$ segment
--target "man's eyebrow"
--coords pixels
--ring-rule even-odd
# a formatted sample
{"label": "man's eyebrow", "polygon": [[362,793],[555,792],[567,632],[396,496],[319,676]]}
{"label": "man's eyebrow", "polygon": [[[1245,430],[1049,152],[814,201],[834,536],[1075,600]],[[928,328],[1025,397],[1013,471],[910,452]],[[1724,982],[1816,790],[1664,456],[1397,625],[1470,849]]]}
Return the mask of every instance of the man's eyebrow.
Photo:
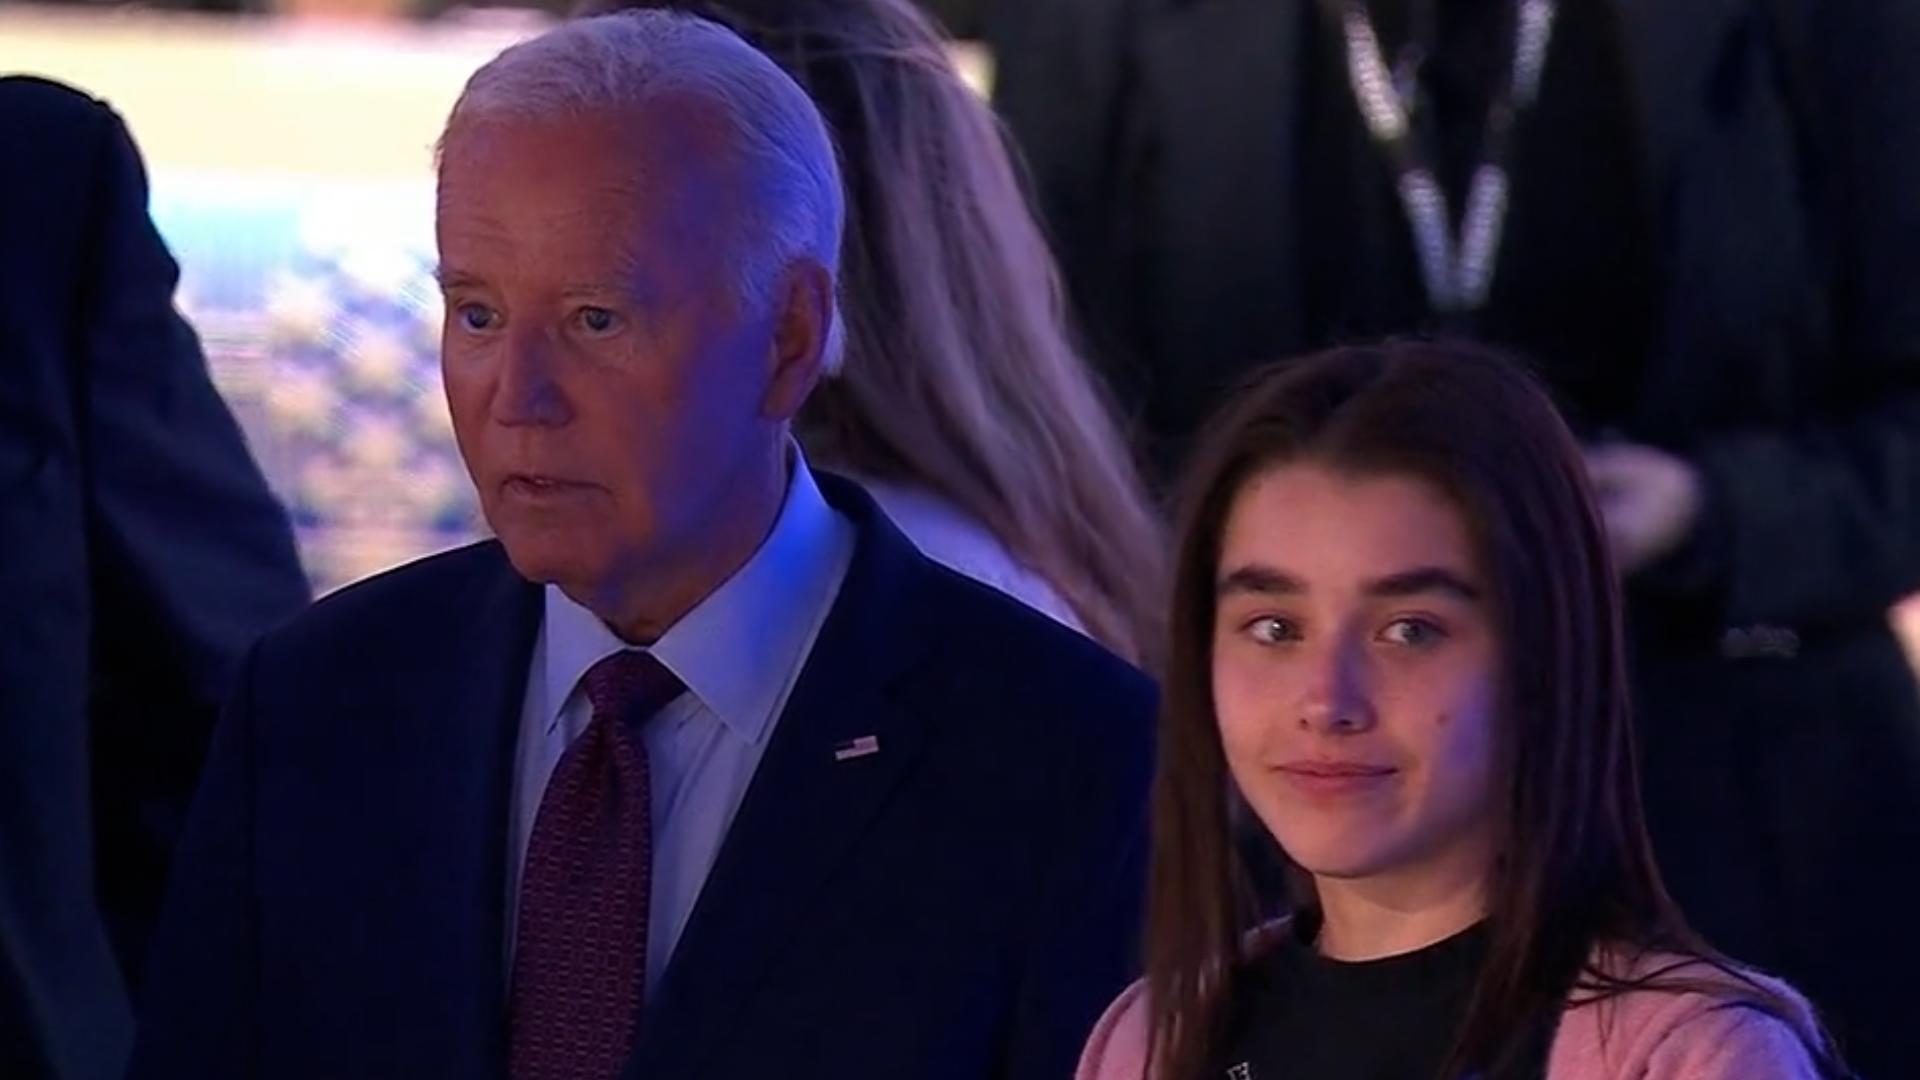
{"label": "man's eyebrow", "polygon": [[466,271],[437,264],[433,271],[433,277],[442,289],[448,289],[479,284],[481,280],[475,275]]}

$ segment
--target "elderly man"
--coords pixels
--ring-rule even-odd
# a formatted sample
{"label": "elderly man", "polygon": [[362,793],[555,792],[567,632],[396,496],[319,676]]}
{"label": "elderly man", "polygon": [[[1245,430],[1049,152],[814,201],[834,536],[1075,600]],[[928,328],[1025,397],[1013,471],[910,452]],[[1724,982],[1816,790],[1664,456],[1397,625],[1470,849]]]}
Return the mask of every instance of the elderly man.
{"label": "elderly man", "polygon": [[842,194],[827,133],[803,91],[725,30],[655,11],[579,21],[509,50],[473,76],[442,140],[438,228],[447,311],[443,371],[461,448],[498,539],[426,560],[333,596],[256,647],[219,735],[164,918],[133,1072],[137,1077],[1054,1078],[1065,1076],[1096,1013],[1129,972],[1138,901],[1152,688],[1142,676],[1071,632],[923,559],[853,484],[808,470],[787,425],[837,351],[834,292]]}

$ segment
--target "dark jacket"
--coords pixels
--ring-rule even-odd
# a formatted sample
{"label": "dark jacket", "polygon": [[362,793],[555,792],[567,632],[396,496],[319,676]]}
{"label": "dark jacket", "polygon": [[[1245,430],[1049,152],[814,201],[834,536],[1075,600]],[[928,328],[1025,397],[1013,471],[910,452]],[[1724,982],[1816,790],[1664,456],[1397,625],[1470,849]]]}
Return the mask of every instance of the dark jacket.
{"label": "dark jacket", "polygon": [[[822,476],[823,493],[858,528],[854,558],[659,987],[650,993],[627,1077],[721,1080],[864,1078],[1053,1080],[1068,1075],[1095,1017],[1132,974],[1143,877],[1153,687],[1143,676],[1078,634],[922,557],[854,484]],[[259,643],[219,733],[160,931],[133,1074],[137,1078],[485,1078],[505,1075],[504,872],[510,769],[541,597],[491,541],[423,561],[339,592]],[[880,753],[840,763],[832,748],[871,734]]]}
{"label": "dark jacket", "polygon": [[177,271],[147,215],[145,174],[125,128],[108,108],[67,88],[35,79],[0,78],[0,1047],[0,1076],[105,1078],[119,1075],[130,1040],[129,973],[136,970],[162,891],[167,860],[231,673],[251,639],[308,599],[290,528],[209,379],[196,339],[170,306]]}

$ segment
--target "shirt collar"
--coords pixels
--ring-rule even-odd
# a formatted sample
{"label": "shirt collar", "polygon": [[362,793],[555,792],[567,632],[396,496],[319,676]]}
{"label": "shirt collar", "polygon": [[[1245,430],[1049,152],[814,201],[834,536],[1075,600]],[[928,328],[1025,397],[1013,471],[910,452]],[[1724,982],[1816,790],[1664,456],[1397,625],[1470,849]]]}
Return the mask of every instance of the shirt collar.
{"label": "shirt collar", "polygon": [[[775,710],[805,655],[837,587],[836,552],[843,531],[835,513],[825,501],[797,445],[792,449],[789,481],[782,508],[768,537],[742,567],[668,629],[649,651],[736,735],[755,743],[766,733]],[[550,584],[545,592],[547,724],[551,731],[573,691],[588,669],[605,657],[629,647],[594,614]]]}

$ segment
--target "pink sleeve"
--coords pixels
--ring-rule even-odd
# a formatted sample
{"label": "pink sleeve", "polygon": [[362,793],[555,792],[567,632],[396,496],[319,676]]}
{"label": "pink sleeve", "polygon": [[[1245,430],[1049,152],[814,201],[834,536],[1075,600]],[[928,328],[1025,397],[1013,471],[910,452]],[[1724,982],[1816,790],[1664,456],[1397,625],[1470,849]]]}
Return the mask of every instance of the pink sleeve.
{"label": "pink sleeve", "polygon": [[1146,999],[1144,982],[1136,982],[1121,993],[1100,1018],[1090,1035],[1075,1073],[1075,1080],[1146,1080],[1145,1073],[1149,1012]]}
{"label": "pink sleeve", "polygon": [[1702,1012],[1671,1030],[1649,1057],[1644,1080],[1819,1080],[1820,1074],[1803,1043],[1790,1025],[1750,1007],[1730,1006]]}

